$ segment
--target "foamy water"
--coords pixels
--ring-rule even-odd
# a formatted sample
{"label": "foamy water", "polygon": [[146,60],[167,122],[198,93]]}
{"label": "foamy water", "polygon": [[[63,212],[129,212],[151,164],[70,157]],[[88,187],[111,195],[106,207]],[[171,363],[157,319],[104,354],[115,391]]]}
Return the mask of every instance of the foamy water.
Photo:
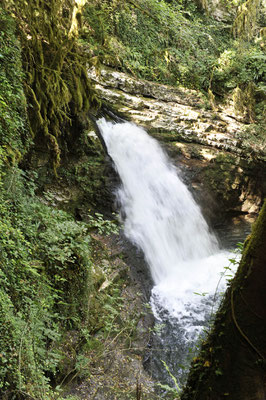
{"label": "foamy water", "polygon": [[156,140],[152,138],[142,129],[129,122],[115,124],[102,119],[98,123],[110,155],[114,163],[122,182],[117,194],[125,218],[124,225],[125,234],[129,240],[141,249],[150,268],[154,284],[151,301],[154,314],[159,318],[161,309],[166,309],[172,319],[191,314],[196,305],[201,303],[201,293],[207,293],[214,296],[221,274],[228,263],[229,253],[220,249],[216,237],[211,233],[205,220],[199,208],[185,184],[181,180],[176,169],[170,162],[168,158]]}

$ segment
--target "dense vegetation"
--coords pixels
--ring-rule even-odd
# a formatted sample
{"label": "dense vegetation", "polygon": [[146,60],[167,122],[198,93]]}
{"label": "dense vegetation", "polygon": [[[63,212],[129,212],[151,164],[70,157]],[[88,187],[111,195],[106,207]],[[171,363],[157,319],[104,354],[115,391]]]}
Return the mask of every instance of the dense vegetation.
{"label": "dense vegetation", "polygon": [[[98,296],[92,275],[94,243],[90,233],[93,228],[100,228],[102,232],[116,231],[114,224],[107,222],[99,215],[89,217],[86,222],[78,222],[71,213],[54,208],[51,196],[40,189],[37,172],[30,166],[35,147],[42,145],[46,152],[48,161],[43,176],[51,177],[51,169],[57,174],[61,163],[75,147],[84,145],[84,128],[88,127],[87,112],[100,106],[100,102],[86,76],[86,63],[98,66],[102,63],[130,72],[139,77],[167,84],[180,85],[200,90],[206,95],[212,94],[222,101],[234,99],[236,107],[251,122],[260,121],[265,80],[265,59],[263,39],[260,29],[263,17],[245,33],[245,26],[235,25],[233,36],[231,28],[234,24],[234,7],[227,5],[230,11],[228,21],[219,22],[210,17],[199,5],[191,1],[132,0],[127,2],[120,0],[90,1],[85,5],[82,24],[81,10],[75,10],[75,2],[58,0],[31,2],[21,0],[4,2],[6,8],[0,10],[0,221],[0,395],[3,399],[54,399],[61,393],[51,390],[66,378],[64,346],[71,332],[78,332],[77,346],[69,371],[73,374],[82,369],[83,351],[99,346],[90,336],[96,327],[103,332],[110,330],[111,306],[120,296],[117,286],[111,287],[105,295]],[[98,184],[99,150],[90,152],[90,162],[82,166],[85,177],[79,174],[78,183],[90,195]],[[72,184],[76,178],[73,173],[65,168],[64,176]],[[89,296],[95,297],[95,311],[87,306]],[[87,181],[88,171],[95,181]]]}
{"label": "dense vegetation", "polygon": [[60,137],[66,135],[75,120],[80,113],[87,113],[90,108],[97,107],[98,101],[95,93],[87,77],[86,70],[86,60],[76,41],[77,32],[75,8],[77,7],[74,2],[51,0],[48,5],[46,1],[39,1],[34,5],[23,0],[6,2],[7,8],[14,14],[18,27],[18,32],[23,50],[23,65],[25,76],[24,87],[28,102],[29,131],[37,140],[45,142],[50,152],[53,164],[55,169],[59,166],[61,153]]}
{"label": "dense vegetation", "polygon": [[[122,70],[127,71],[139,77],[167,84],[183,86],[201,90],[205,95],[215,96],[218,101],[234,100],[236,110],[245,115],[250,122],[254,122],[256,114],[258,119],[263,110],[263,92],[265,92],[265,30],[261,29],[265,24],[265,16],[257,1],[247,1],[238,13],[236,5],[227,1],[222,7],[222,21],[218,21],[212,17],[211,2],[199,3],[191,1],[154,1],[139,0],[126,2],[122,1],[99,1],[95,0],[86,5],[84,15],[87,25],[81,36],[85,43],[89,43],[89,47],[95,63],[100,62],[114,66]],[[246,8],[251,14],[243,12]],[[209,10],[202,11],[203,6]]]}
{"label": "dense vegetation", "polygon": [[[116,230],[115,224],[105,222],[100,215],[90,217],[87,223],[77,222],[71,214],[58,210],[51,206],[52,200],[47,193],[40,198],[35,194],[37,173],[23,170],[18,166],[32,144],[33,139],[29,132],[26,114],[26,101],[23,89],[25,73],[22,69],[20,44],[17,38],[14,20],[2,10],[0,18],[1,31],[0,108],[0,262],[0,395],[2,399],[28,398],[51,399],[51,383],[64,378],[64,367],[60,367],[65,356],[63,349],[65,334],[71,330],[78,330],[78,342],[82,343],[83,338],[88,336],[105,314],[96,316],[92,310],[89,315],[88,296],[95,291],[91,274],[93,245],[89,231],[98,227],[102,233]],[[75,371],[75,365],[80,363],[78,349],[70,367]]]}

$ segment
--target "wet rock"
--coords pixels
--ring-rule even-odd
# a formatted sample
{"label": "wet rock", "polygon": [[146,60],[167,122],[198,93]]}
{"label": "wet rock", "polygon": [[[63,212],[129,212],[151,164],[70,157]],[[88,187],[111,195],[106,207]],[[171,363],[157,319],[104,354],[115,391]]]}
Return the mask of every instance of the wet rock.
{"label": "wet rock", "polygon": [[[154,320],[150,312],[145,306],[146,299],[141,282],[136,279],[134,272],[135,266],[132,258],[125,254],[124,239],[113,236],[108,237],[93,233],[93,238],[99,259],[95,255],[92,276],[94,282],[100,276],[101,282],[103,275],[105,279],[98,290],[99,295],[103,295],[110,287],[119,281],[120,289],[120,299],[124,304],[117,317],[121,325],[118,331],[111,329],[109,333],[101,338],[99,334],[94,334],[101,344],[102,351],[90,352],[88,359],[89,364],[87,367],[88,371],[80,382],[73,382],[69,385],[67,394],[75,395],[80,400],[94,399],[99,400],[120,400],[135,398],[137,389],[142,392],[142,400],[160,400],[155,393],[156,383],[143,368],[143,361],[145,354],[145,349],[149,346],[151,328]],[[98,274],[100,269],[102,273]],[[126,261],[122,260],[122,256]]]}
{"label": "wet rock", "polygon": [[[115,71],[110,68],[103,68],[98,75],[94,68],[88,71],[89,76],[95,83],[101,97],[118,111],[125,115],[132,121],[148,130],[150,134],[164,145],[172,160],[178,167],[182,169],[188,178],[187,182],[197,198],[210,215],[210,219],[215,215],[234,210],[240,213],[247,212],[251,213],[258,212],[266,193],[266,180],[264,163],[265,153],[260,149],[255,147],[250,149],[243,145],[240,134],[248,125],[236,117],[232,109],[227,106],[214,111],[204,109],[204,103],[197,92],[181,88],[177,88],[137,79],[127,74]],[[237,168],[241,164],[241,173]],[[225,162],[226,168],[222,167]]]}
{"label": "wet rock", "polygon": [[149,130],[158,131],[173,132],[179,140],[186,141],[188,134],[195,143],[204,144],[233,152],[239,152],[239,144],[235,139],[235,134],[247,126],[245,124],[237,120],[232,110],[224,109],[221,108],[215,112],[209,111],[204,109],[204,103],[197,92],[183,88],[177,88],[134,78],[130,75],[107,68],[101,69],[100,73],[96,73],[96,70],[92,68],[88,72],[89,77],[95,82],[95,86],[101,97],[121,113],[137,124]]}

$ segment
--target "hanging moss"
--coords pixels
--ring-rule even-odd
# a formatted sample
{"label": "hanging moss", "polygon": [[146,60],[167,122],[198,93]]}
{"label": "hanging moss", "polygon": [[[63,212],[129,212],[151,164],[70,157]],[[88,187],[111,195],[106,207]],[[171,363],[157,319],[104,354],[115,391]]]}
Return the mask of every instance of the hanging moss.
{"label": "hanging moss", "polygon": [[236,113],[241,115],[245,117],[247,121],[252,123],[255,122],[255,110],[254,112],[255,104],[255,91],[256,87],[253,82],[249,82],[242,90],[239,86],[234,90],[233,95],[233,99],[234,109]]}
{"label": "hanging moss", "polygon": [[211,89],[209,87],[208,92],[208,96],[211,107],[214,112],[215,110],[216,112],[217,108],[215,100],[215,97]]}
{"label": "hanging moss", "polygon": [[244,112],[243,95],[243,93],[241,89],[240,89],[238,85],[234,90],[233,93],[233,99],[234,109],[235,113],[243,114]]}
{"label": "hanging moss", "polygon": [[245,98],[245,104],[247,116],[250,122],[255,122],[255,114],[254,110],[255,104],[255,89],[256,87],[254,83],[250,82],[249,82],[244,92]]}
{"label": "hanging moss", "polygon": [[233,25],[233,33],[235,37],[241,37],[248,40],[252,39],[255,30],[257,26],[257,20],[259,7],[261,3],[261,0],[248,0],[239,6],[236,18]]}
{"label": "hanging moss", "polygon": [[44,0],[38,0],[33,3],[25,0],[6,1],[6,8],[14,14],[18,25],[23,51],[23,64],[26,72],[25,89],[28,100],[28,113],[32,135],[40,139],[44,139],[50,152],[55,171],[60,163],[61,150],[58,139],[71,124],[73,119],[82,112],[86,113],[91,106],[97,108],[99,103],[92,86],[87,77],[86,68],[87,58],[77,43],[76,31],[73,27],[77,26],[73,20],[78,14],[75,10],[77,6],[75,0],[52,0],[48,3]]}

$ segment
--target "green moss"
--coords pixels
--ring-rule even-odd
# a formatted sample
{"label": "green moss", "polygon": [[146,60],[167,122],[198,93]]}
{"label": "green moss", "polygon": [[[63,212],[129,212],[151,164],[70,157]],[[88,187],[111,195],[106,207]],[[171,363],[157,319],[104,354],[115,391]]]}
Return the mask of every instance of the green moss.
{"label": "green moss", "polygon": [[[242,275],[242,270],[247,269],[247,264],[249,264],[249,259],[255,255],[261,248],[264,242],[264,237],[266,230],[266,200],[260,212],[260,216],[254,224],[252,228],[252,232],[246,241],[244,248],[244,250],[239,272],[236,276],[236,280],[241,273]],[[248,268],[252,268],[252,265],[249,265]]]}
{"label": "green moss", "polygon": [[86,57],[79,47],[75,36],[68,37],[71,24],[72,10],[75,2],[64,2],[63,8],[60,0],[52,0],[47,8],[46,1],[39,1],[37,9],[30,3],[20,0],[15,2],[9,2],[5,5],[15,16],[19,31],[23,52],[23,64],[25,71],[25,90],[28,100],[28,110],[31,132],[39,140],[44,139],[50,152],[55,171],[60,164],[61,150],[58,137],[62,136],[71,125],[73,119],[81,112],[86,114],[90,107],[97,107],[98,101],[93,89],[86,75]]}
{"label": "green moss", "polygon": [[27,129],[27,124],[25,116],[26,102],[23,90],[23,80],[24,76],[21,63],[21,49],[15,33],[15,24],[11,17],[0,7],[0,56],[1,60],[0,67],[0,144],[5,150],[5,161],[15,165],[27,151],[31,142],[31,138]]}
{"label": "green moss", "polygon": [[256,87],[253,82],[249,82],[246,86],[245,84],[244,90],[238,87],[233,91],[233,100],[235,112],[245,117],[246,117],[249,122],[255,122],[255,93]]}
{"label": "green moss", "polygon": [[248,0],[243,3],[239,5],[236,17],[233,26],[233,32],[236,38],[239,36],[245,39],[251,40],[253,38],[255,29],[257,28],[257,22],[261,5],[260,0]]}
{"label": "green moss", "polygon": [[[251,234],[246,242],[240,263],[236,274],[225,294],[222,304],[216,315],[214,324],[202,346],[199,356],[193,361],[187,384],[181,397],[182,400],[199,399],[210,399],[223,398],[223,394],[229,392],[230,398],[234,399],[245,398],[247,385],[243,392],[239,381],[249,379],[250,371],[257,371],[258,376],[263,375],[262,358],[261,343],[265,342],[265,326],[263,318],[257,313],[257,309],[263,309],[263,299],[265,292],[265,280],[264,276],[266,216],[266,201],[253,228]],[[257,289],[258,299],[254,298],[254,289]],[[249,387],[250,393],[254,393],[254,387]]]}

